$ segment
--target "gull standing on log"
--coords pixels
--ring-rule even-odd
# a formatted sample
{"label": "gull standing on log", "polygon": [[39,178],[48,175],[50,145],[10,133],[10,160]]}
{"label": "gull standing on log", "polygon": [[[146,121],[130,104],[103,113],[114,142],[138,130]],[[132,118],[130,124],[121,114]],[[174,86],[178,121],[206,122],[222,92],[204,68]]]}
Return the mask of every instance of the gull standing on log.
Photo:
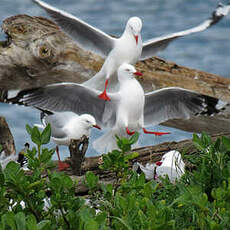
{"label": "gull standing on log", "polygon": [[45,110],[56,111],[72,111],[78,114],[88,113],[95,117],[97,124],[105,128],[109,128],[107,132],[93,143],[93,147],[100,152],[106,152],[116,148],[116,142],[115,135],[122,136],[132,135],[136,131],[143,129],[144,133],[159,135],[168,134],[148,131],[144,127],[148,125],[156,125],[172,119],[188,119],[192,116],[206,115],[211,116],[225,109],[228,103],[215,98],[184,89],[175,87],[166,88],[150,92],[145,94],[141,85],[133,76],[140,75],[132,65],[124,63],[118,68],[118,80],[120,84],[120,88],[118,92],[108,94],[112,101],[105,101],[98,98],[101,91],[79,84],[73,83],[59,83],[37,88],[20,91],[16,97],[6,99],[5,102],[10,103],[37,107]]}
{"label": "gull standing on log", "polygon": [[109,78],[111,77],[110,89],[113,88],[112,84],[117,84],[116,71],[122,63],[134,64],[139,60],[144,60],[154,56],[157,52],[165,49],[171,41],[177,38],[185,36],[194,33],[203,31],[216,23],[222,18],[230,12],[230,5],[219,4],[212,14],[212,16],[197,26],[186,30],[154,38],[146,41],[142,43],[141,33],[142,25],[141,19],[137,17],[131,17],[127,23],[124,31],[120,38],[115,38],[94,27],[74,16],[64,11],[58,9],[40,0],[31,0],[44,9],[55,21],[61,28],[65,32],[74,39],[75,42],[82,48],[98,54],[106,59],[100,71],[92,78],[84,83],[84,85],[100,90],[105,89],[99,96],[102,100],[110,100],[110,98],[107,94],[106,90],[109,82]]}
{"label": "gull standing on log", "polygon": [[50,123],[51,129],[51,137],[54,142],[55,142],[56,146],[56,151],[58,158],[58,166],[60,171],[61,171],[69,167],[69,165],[68,164],[61,161],[59,151],[59,145],[64,145],[69,146],[70,144],[71,139],[79,140],[83,135],[89,137],[91,129],[91,128],[95,127],[96,128],[101,129],[96,123],[96,121],[94,117],[88,114],[77,115],[76,113],[68,111],[64,112],[55,112],[55,113],[48,111],[42,111],[41,114],[41,118],[42,126],[38,125],[36,126],[43,128],[45,128],[48,123]]}

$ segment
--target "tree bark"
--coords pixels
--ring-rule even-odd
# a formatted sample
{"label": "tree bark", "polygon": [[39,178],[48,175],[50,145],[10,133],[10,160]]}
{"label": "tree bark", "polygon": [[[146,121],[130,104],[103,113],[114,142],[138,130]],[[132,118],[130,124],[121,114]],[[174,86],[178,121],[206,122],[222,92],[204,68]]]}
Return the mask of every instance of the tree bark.
{"label": "tree bark", "polygon": [[[2,145],[3,149],[2,149],[4,152],[6,156],[13,154],[16,154],[14,140],[10,130],[6,121],[4,117],[0,116],[0,145]],[[1,151],[0,154],[1,156]]]}
{"label": "tree bark", "polygon": [[69,147],[70,157],[70,163],[73,175],[81,175],[82,173],[82,163],[84,160],[86,152],[88,148],[89,139],[84,135],[85,136],[82,136],[80,140],[71,140]]}

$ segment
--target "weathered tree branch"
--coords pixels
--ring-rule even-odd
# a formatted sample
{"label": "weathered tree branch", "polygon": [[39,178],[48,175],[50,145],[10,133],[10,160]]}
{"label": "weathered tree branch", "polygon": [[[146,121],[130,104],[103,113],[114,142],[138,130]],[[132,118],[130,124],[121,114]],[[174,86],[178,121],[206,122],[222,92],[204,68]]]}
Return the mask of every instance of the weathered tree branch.
{"label": "weathered tree branch", "polygon": [[72,170],[73,174],[76,175],[81,175],[81,166],[83,161],[85,157],[85,154],[88,148],[88,144],[89,142],[88,138],[84,135],[85,136],[82,136],[80,140],[71,140],[69,147],[70,157],[70,163]]}
{"label": "weathered tree branch", "polygon": [[6,156],[13,154],[16,154],[14,140],[10,130],[6,121],[4,117],[0,116],[0,144],[2,145],[3,149],[4,152]]}

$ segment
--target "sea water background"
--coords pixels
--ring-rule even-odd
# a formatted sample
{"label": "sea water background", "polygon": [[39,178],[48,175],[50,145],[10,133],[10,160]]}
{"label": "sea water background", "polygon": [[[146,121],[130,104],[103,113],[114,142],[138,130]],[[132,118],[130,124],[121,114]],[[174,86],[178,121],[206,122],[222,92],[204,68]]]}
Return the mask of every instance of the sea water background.
{"label": "sea water background", "polygon": [[[186,29],[197,25],[207,18],[215,8],[219,1],[211,0],[126,0],[123,1],[119,0],[114,1],[104,0],[47,0],[47,2],[57,7],[73,14],[92,25],[110,34],[120,36],[123,31],[128,18],[132,16],[139,16],[143,21],[142,39],[145,40],[157,36]],[[230,59],[230,14],[219,23],[207,31],[179,39],[170,44],[166,50],[158,54],[158,55],[167,60],[176,62],[178,64],[228,77],[230,76]],[[17,152],[21,149],[26,141],[31,143],[28,135],[25,130],[25,124],[30,124],[39,123],[39,112],[33,109],[12,105],[0,104],[0,115],[6,118],[15,139]],[[42,16],[47,16],[46,13],[30,0],[0,0],[0,22],[10,16],[18,14],[24,14]],[[158,126],[153,128],[156,130],[170,131],[173,134],[161,137],[142,135],[140,139],[140,145],[152,145],[167,141],[176,141],[191,137],[191,133],[189,133],[166,127]],[[96,155],[96,151],[90,146],[87,153],[88,156]],[[94,129],[91,139],[95,139],[101,133]],[[0,40],[4,40],[4,34],[0,32]],[[62,148],[66,156],[68,155],[67,148]],[[226,4],[227,0],[221,1]],[[51,143],[50,147],[55,147]]]}

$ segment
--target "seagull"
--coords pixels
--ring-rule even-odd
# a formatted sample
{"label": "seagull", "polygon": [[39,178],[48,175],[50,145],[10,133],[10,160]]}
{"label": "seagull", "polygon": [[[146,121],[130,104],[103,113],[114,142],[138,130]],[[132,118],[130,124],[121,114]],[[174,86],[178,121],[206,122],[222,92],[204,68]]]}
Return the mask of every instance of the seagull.
{"label": "seagull", "polygon": [[98,97],[104,100],[110,100],[106,90],[108,86],[110,77],[112,77],[110,90],[114,88],[112,84],[117,85],[117,78],[115,73],[121,64],[124,63],[134,64],[139,60],[144,60],[153,56],[158,52],[164,50],[170,42],[177,38],[203,31],[215,24],[230,12],[230,2],[227,6],[220,3],[212,14],[212,16],[197,26],[186,30],[150,39],[144,42],[142,42],[141,34],[142,22],[139,17],[131,17],[128,21],[122,35],[118,39],[109,35],[76,17],[62,10],[60,10],[40,0],[32,0],[38,5],[46,11],[50,15],[66,34],[73,38],[78,46],[89,51],[97,54],[106,59],[100,71],[93,77],[84,83],[85,86],[92,87],[99,90],[105,89]]}
{"label": "seagull", "polygon": [[165,177],[165,175],[168,175],[170,182],[174,183],[177,179],[181,179],[180,178],[185,172],[185,164],[179,152],[175,150],[172,150],[163,155],[161,161],[156,162],[156,165],[158,165],[158,167],[156,167],[156,175],[158,179],[160,177],[158,176]]}
{"label": "seagull", "polygon": [[94,148],[101,152],[108,152],[117,147],[116,142],[115,135],[122,136],[128,136],[141,129],[147,134],[163,135],[169,133],[165,132],[155,132],[146,130],[145,126],[152,125],[157,125],[171,119],[188,119],[192,116],[211,116],[224,110],[228,105],[228,103],[218,99],[181,88],[175,87],[164,88],[150,92],[145,94],[142,87],[135,77],[141,75],[131,64],[123,63],[118,70],[118,79],[120,86],[119,91],[112,93],[108,93],[112,101],[104,101],[97,97],[101,91],[76,83],[58,83],[36,88],[19,91],[15,97],[7,98],[4,102],[15,104],[37,107],[46,110],[58,112],[71,111],[79,115],[84,113],[91,114],[96,120],[97,124],[104,128],[107,128],[107,132],[93,143]]}
{"label": "seagull", "polygon": [[181,155],[178,151],[174,150],[173,150],[166,153],[162,156],[161,161],[159,161],[154,163],[150,163],[148,162],[144,167],[141,163],[137,162],[136,162],[135,166],[134,166],[136,170],[140,169],[145,175],[146,180],[153,180],[151,179],[159,180],[159,176],[164,177],[167,175],[171,183],[172,182],[173,183],[181,177],[185,172],[185,164],[182,159]]}
{"label": "seagull", "polygon": [[154,178],[157,165],[154,163],[149,163],[149,162],[144,166],[140,163],[139,162],[135,162],[133,168],[135,169],[133,170],[138,172],[140,169],[140,172],[143,172],[145,176],[146,180],[149,180],[156,179]]}
{"label": "seagull", "polygon": [[51,137],[54,142],[55,142],[56,146],[56,151],[58,158],[58,166],[60,171],[64,170],[69,167],[69,165],[61,161],[59,151],[59,145],[64,145],[69,146],[70,144],[71,139],[76,139],[76,140],[80,139],[83,135],[89,137],[91,129],[91,128],[95,127],[93,128],[101,129],[96,123],[95,119],[92,115],[86,114],[78,115],[75,113],[70,111],[60,112],[55,112],[55,113],[48,111],[44,111],[44,109],[41,113],[41,120],[42,124],[41,128],[45,128],[48,123],[50,123],[51,127]]}

